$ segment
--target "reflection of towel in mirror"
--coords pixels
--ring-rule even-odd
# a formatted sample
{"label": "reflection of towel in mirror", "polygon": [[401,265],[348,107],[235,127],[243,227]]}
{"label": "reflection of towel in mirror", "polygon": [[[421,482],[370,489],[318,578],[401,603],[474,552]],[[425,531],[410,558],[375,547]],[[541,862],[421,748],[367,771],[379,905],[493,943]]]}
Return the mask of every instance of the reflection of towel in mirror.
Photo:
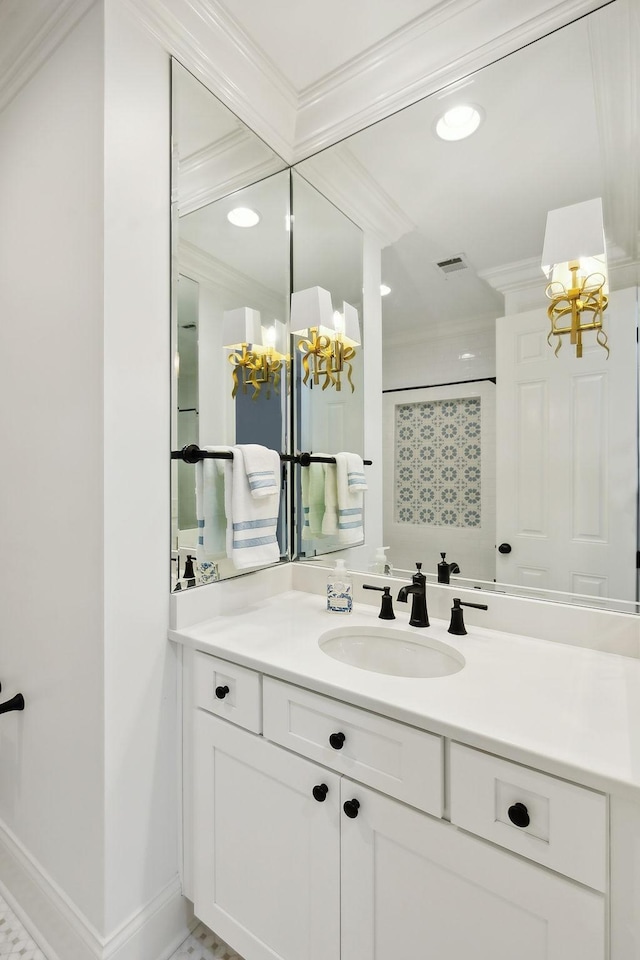
{"label": "reflection of towel in mirror", "polygon": [[338,535],[341,542],[347,544],[353,544],[361,542],[364,538],[363,515],[363,492],[367,490],[363,461],[359,455],[347,452],[342,452],[335,455],[336,464],[338,511]]}
{"label": "reflection of towel in mirror", "polygon": [[325,510],[322,525],[322,533],[326,536],[331,536],[337,534],[338,530],[338,502],[336,465],[332,464],[324,464],[324,496]]}
{"label": "reflection of towel in mirror", "polygon": [[272,450],[263,446],[255,444],[241,444],[237,447],[242,451],[244,467],[251,495],[255,499],[259,499],[280,493],[280,481],[281,463],[279,454]]}
{"label": "reflection of towel in mirror", "polygon": [[247,447],[256,447],[256,445],[243,445],[233,447],[231,503],[230,521],[227,526],[227,553],[238,570],[278,562],[280,558],[280,549],[277,538],[277,526],[280,501],[280,458],[277,452],[261,447],[257,449],[263,452],[257,457],[255,448],[249,452],[249,457],[245,458]]}
{"label": "reflection of towel in mirror", "polygon": [[[232,465],[231,459],[205,459],[197,462],[195,466],[196,496],[196,508],[198,531],[196,555],[198,561],[219,559],[227,556],[226,542],[227,520],[228,513],[225,507],[225,492],[230,498]],[[231,446],[206,446],[201,449],[210,452],[231,452]]]}
{"label": "reflection of towel in mirror", "polygon": [[302,540],[311,540],[323,536],[323,519],[325,511],[325,475],[323,463],[311,462],[308,466],[301,468],[301,489],[303,516]]}

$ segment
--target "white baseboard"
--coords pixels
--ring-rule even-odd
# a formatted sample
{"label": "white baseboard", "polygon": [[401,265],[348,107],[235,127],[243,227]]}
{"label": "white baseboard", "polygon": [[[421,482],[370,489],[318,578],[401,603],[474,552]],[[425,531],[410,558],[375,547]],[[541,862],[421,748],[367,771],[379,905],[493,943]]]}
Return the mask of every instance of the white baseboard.
{"label": "white baseboard", "polygon": [[49,960],[167,960],[193,928],[192,905],[182,896],[180,882],[177,876],[149,902],[138,910],[118,929],[106,937],[102,936],[65,893],[37,862],[4,823],[0,823],[0,893]]}

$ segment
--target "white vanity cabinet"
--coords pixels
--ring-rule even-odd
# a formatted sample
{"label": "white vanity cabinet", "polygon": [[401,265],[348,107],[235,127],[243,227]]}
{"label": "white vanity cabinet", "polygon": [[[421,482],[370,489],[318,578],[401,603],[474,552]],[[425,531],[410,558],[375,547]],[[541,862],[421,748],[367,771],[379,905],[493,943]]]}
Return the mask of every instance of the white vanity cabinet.
{"label": "white vanity cabinet", "polygon": [[[196,914],[247,960],[372,960],[376,957],[430,956],[449,960],[605,960],[606,806],[604,796],[458,744],[446,745],[443,738],[315,692],[186,650],[188,688],[185,692],[185,729],[191,740],[185,777],[187,803],[193,814],[185,842],[190,844],[191,888]],[[487,796],[498,796],[496,782],[505,783],[504,802],[513,807],[521,775],[538,833],[543,810],[551,837],[522,836],[512,823],[492,836]],[[589,834],[565,839],[554,834],[568,785],[570,798],[581,804]],[[526,845],[554,848],[549,864],[533,863]],[[589,845],[595,830],[599,845],[594,858],[570,851],[573,843]],[[483,783],[474,766],[476,759],[483,770],[487,756],[500,766],[485,770]],[[222,704],[215,693],[220,675],[229,678]],[[481,810],[477,824],[469,818],[475,790]],[[450,757],[455,770],[450,782],[445,779]],[[250,704],[253,697],[261,709],[261,723]]]}

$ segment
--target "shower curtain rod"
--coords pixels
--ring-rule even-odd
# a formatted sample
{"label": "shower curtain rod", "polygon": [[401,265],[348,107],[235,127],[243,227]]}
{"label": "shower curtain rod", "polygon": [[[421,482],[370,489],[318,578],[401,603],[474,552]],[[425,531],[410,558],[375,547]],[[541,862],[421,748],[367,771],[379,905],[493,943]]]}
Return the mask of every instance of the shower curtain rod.
{"label": "shower curtain rod", "polygon": [[[203,459],[233,459],[233,453],[229,451],[209,451],[201,450],[197,444],[190,444],[177,451],[171,451],[171,459],[193,464]],[[305,467],[318,462],[336,464],[335,457],[314,456],[309,453],[303,452],[295,455],[280,453],[280,459],[285,462],[293,462]],[[372,460],[363,460],[364,465],[372,465]]]}

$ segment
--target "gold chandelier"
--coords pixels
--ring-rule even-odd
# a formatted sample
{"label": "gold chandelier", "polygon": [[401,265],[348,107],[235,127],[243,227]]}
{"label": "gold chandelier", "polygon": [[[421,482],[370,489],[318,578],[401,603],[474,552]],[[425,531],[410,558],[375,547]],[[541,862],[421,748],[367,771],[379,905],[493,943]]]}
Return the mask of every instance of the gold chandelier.
{"label": "gold chandelier", "polygon": [[587,201],[554,210],[548,212],[542,259],[542,268],[549,281],[545,291],[550,301],[547,311],[551,326],[547,339],[550,346],[553,337],[557,337],[556,357],[562,345],[562,336],[569,335],[570,343],[575,346],[577,359],[583,356],[583,333],[596,330],[596,340],[609,356],[608,338],[602,327],[603,314],[608,304],[607,268],[601,198]]}
{"label": "gold chandelier", "polygon": [[260,312],[251,308],[244,307],[224,312],[223,323],[223,348],[233,351],[227,356],[232,368],[233,387],[231,396],[235,398],[241,386],[243,394],[247,394],[248,386],[253,389],[252,399],[256,400],[264,386],[267,399],[271,397],[271,391],[278,395],[283,374],[287,373],[290,359],[286,346],[286,335],[285,324],[275,319],[269,326],[263,327],[260,320]]}
{"label": "gold chandelier", "polygon": [[330,292],[318,286],[292,293],[291,304],[291,334],[298,337],[297,348],[302,355],[303,384],[322,385],[322,391],[331,386],[340,392],[342,388],[342,373],[346,374],[352,393],[356,389],[352,379],[353,361],[356,355],[355,348],[361,344],[358,313],[355,307],[343,301],[343,311],[333,311]]}

